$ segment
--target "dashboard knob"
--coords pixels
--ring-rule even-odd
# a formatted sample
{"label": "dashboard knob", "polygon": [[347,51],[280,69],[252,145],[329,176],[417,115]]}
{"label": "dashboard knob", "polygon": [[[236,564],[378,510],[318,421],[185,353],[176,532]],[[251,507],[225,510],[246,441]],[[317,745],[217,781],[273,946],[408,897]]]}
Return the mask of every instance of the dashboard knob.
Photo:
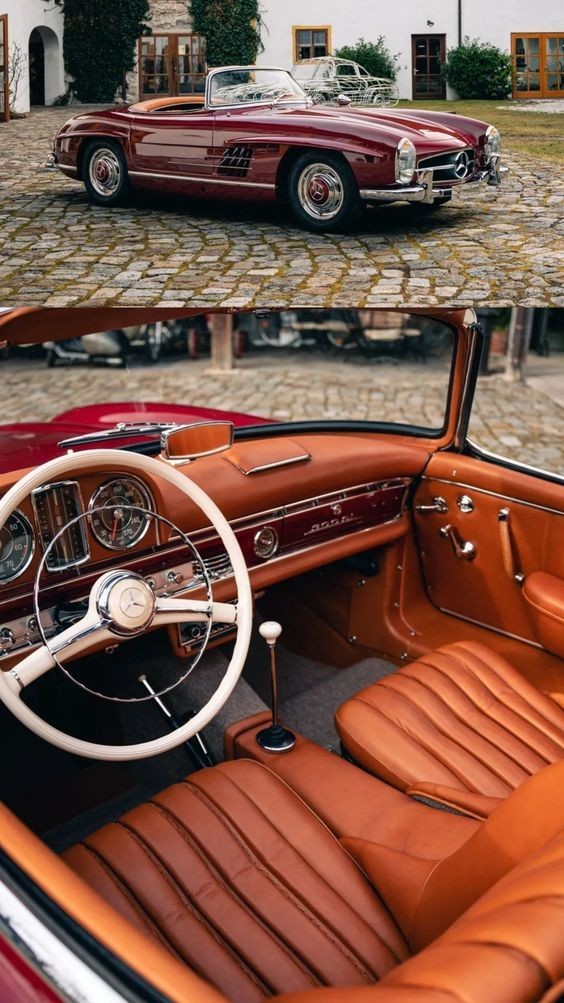
{"label": "dashboard knob", "polygon": [[253,547],[255,555],[263,559],[267,559],[275,555],[279,546],[279,539],[277,531],[271,526],[263,526],[255,535],[253,541]]}
{"label": "dashboard knob", "polygon": [[15,638],[14,632],[10,628],[6,627],[2,627],[0,630],[0,645],[3,647],[10,646],[14,644]]}

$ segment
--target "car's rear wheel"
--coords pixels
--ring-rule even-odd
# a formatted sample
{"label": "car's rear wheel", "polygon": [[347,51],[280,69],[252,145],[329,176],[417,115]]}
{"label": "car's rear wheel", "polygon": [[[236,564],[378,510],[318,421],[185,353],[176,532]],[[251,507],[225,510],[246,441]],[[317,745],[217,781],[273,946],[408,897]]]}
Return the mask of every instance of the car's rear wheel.
{"label": "car's rear wheel", "polygon": [[90,199],[98,205],[109,206],[116,206],[125,204],[128,200],[130,193],[130,186],[124,154],[119,144],[109,140],[100,140],[90,143],[85,153],[83,169],[83,180]]}
{"label": "car's rear wheel", "polygon": [[339,155],[321,151],[304,154],[295,161],[289,173],[288,186],[288,196],[291,209],[298,222],[309,229],[318,232],[338,231],[349,228],[362,207],[356,182],[349,166]]}

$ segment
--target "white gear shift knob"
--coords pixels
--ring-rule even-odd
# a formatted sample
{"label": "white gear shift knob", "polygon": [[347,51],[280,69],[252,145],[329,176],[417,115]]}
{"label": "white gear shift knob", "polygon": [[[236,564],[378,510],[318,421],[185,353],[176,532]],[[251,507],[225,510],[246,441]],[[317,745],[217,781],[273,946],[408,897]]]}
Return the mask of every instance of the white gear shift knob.
{"label": "white gear shift knob", "polygon": [[281,625],[275,621],[266,621],[259,626],[259,632],[269,646],[274,646],[282,631]]}

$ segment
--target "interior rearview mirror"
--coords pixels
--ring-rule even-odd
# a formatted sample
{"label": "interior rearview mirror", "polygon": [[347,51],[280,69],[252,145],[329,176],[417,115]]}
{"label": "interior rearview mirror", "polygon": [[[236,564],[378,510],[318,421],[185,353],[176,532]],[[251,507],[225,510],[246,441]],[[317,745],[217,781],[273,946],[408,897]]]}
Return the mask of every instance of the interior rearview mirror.
{"label": "interior rearview mirror", "polygon": [[173,463],[187,462],[200,457],[214,454],[229,449],[233,442],[233,424],[228,421],[205,421],[186,425],[182,425],[163,431],[161,435],[161,447],[164,458]]}

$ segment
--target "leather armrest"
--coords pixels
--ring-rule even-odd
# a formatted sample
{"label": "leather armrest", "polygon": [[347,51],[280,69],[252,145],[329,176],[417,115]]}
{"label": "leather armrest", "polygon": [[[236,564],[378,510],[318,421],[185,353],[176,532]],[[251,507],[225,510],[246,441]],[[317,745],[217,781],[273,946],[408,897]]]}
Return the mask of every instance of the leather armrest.
{"label": "leather armrest", "polygon": [[544,572],[534,572],[528,576],[523,587],[523,595],[528,605],[536,638],[546,649],[564,658],[564,579]]}
{"label": "leather armrest", "polygon": [[417,782],[409,787],[406,791],[407,795],[415,798],[419,797],[470,816],[481,821],[486,818],[501,804],[503,799],[478,793],[460,790],[440,784],[425,782]]}

